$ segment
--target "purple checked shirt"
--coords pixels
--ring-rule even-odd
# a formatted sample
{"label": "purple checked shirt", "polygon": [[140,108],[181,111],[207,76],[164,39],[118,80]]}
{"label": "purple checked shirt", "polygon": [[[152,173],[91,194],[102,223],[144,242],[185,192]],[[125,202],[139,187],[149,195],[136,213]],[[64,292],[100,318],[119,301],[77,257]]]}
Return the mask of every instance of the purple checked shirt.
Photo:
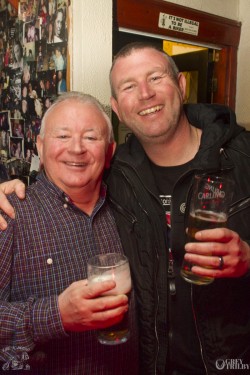
{"label": "purple checked shirt", "polygon": [[6,218],[9,227],[0,234],[0,370],[13,370],[17,369],[30,370],[27,374],[78,375],[137,375],[137,333],[133,300],[130,309],[131,337],[127,343],[115,346],[106,346],[98,343],[94,331],[78,332],[64,332],[58,307],[58,295],[73,282],[87,278],[86,267],[87,259],[98,253],[115,252],[123,252],[112,212],[105,200],[105,187],[103,186],[101,196],[91,216],[85,214],[73,204],[67,196],[41,173],[37,182],[27,189],[26,199],[22,201],[12,194],[10,200],[16,211],[16,220]]}

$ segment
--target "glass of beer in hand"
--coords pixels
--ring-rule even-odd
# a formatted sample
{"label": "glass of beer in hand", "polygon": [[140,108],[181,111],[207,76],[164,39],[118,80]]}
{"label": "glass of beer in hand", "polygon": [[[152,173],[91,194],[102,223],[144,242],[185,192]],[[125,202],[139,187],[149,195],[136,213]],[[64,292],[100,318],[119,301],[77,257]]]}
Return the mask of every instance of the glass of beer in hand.
{"label": "glass of beer in hand", "polygon": [[[88,260],[88,284],[110,280],[114,280],[116,283],[116,287],[108,292],[104,295],[130,294],[132,285],[131,280],[129,263],[127,257],[122,254],[116,253],[109,253],[105,254],[99,254]],[[97,338],[100,343],[108,345],[115,345],[125,343],[129,338],[129,311],[124,316],[122,322],[108,328],[102,329],[97,331]]]}
{"label": "glass of beer in hand", "polygon": [[[195,237],[196,232],[207,229],[212,229],[227,226],[227,219],[229,206],[232,195],[232,182],[227,175],[210,175],[205,174],[201,175],[196,175],[195,178],[189,211],[187,234],[187,242],[196,242]],[[215,280],[211,277],[197,275],[192,272],[192,267],[194,264],[189,263],[184,258],[180,275],[188,282],[199,285],[204,285],[209,284]]]}

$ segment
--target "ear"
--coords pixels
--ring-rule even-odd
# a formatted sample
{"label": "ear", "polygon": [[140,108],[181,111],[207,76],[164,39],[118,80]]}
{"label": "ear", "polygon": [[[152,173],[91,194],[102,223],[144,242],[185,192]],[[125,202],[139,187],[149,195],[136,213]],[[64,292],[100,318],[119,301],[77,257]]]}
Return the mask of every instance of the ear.
{"label": "ear", "polygon": [[113,111],[115,112],[121,122],[121,118],[119,112],[119,106],[117,100],[112,96],[110,99],[111,106]]}
{"label": "ear", "polygon": [[186,80],[185,76],[181,73],[179,73],[178,78],[178,83],[179,87],[182,97],[183,100],[185,100],[186,96]]}
{"label": "ear", "polygon": [[115,142],[108,144],[108,148],[106,153],[105,164],[105,169],[109,169],[110,167],[110,163],[114,154],[114,153],[116,149],[116,142]]}
{"label": "ear", "polygon": [[43,143],[44,145],[43,139],[39,134],[37,137],[36,147],[37,146],[38,155],[40,159],[40,164],[43,165]]}

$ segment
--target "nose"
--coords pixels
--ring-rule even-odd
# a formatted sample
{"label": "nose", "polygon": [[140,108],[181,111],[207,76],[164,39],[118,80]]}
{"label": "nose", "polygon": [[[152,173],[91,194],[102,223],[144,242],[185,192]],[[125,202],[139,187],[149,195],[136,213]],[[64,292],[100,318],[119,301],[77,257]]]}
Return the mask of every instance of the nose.
{"label": "nose", "polygon": [[154,90],[148,82],[141,82],[139,85],[139,98],[142,100],[147,100],[151,98],[155,95],[155,91]]}
{"label": "nose", "polygon": [[69,148],[69,152],[77,154],[80,154],[86,152],[86,148],[83,140],[79,137],[73,137],[70,143]]}

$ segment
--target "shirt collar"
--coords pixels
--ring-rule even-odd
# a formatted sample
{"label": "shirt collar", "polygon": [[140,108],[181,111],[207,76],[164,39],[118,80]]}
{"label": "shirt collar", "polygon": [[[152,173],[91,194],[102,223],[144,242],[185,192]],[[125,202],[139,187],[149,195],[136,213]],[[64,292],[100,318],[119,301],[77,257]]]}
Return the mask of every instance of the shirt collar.
{"label": "shirt collar", "polygon": [[[58,197],[64,204],[66,203],[71,205],[74,206],[74,204],[71,198],[63,191],[51,181],[48,179],[44,170],[43,170],[38,174],[37,178],[37,182],[41,181],[44,187],[44,190],[47,195],[49,193],[48,192],[56,197]],[[106,200],[107,191],[107,187],[105,183],[102,181],[100,192],[100,197],[96,204],[96,206],[93,212],[97,212],[104,203]]]}

